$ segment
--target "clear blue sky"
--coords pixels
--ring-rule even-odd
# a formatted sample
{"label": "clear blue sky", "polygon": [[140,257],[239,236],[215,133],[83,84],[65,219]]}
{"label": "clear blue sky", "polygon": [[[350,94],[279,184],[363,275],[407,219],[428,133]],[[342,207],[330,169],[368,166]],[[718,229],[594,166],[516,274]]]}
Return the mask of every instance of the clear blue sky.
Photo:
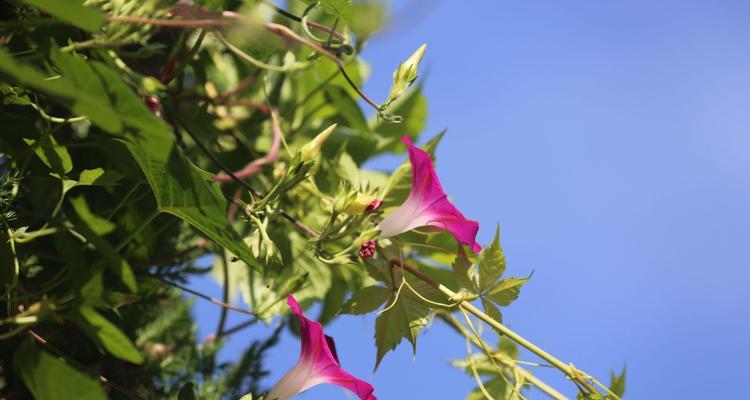
{"label": "clear blue sky", "polygon": [[[557,356],[601,378],[628,363],[627,399],[679,398],[691,399],[748,397],[743,389],[749,373],[750,337],[750,71],[750,1],[546,1],[428,2],[396,2],[394,28],[370,42],[364,56],[372,65],[373,75],[365,90],[378,100],[386,96],[393,68],[422,42],[429,43],[424,64],[430,68],[426,88],[430,111],[427,139],[445,127],[449,130],[438,153],[438,175],[463,214],[481,221],[480,242],[487,243],[499,221],[510,274],[536,273],[516,303],[504,311],[506,324]],[[380,399],[430,398],[462,399],[474,385],[470,378],[449,365],[451,359],[465,356],[465,342],[437,323],[421,336],[416,360],[407,345],[388,355],[374,376],[373,318],[341,317],[326,331],[336,338],[341,361],[355,376],[370,378]],[[287,334],[267,364],[273,371],[269,386],[297,361],[298,341]],[[197,303],[202,335],[213,332],[218,311],[211,304]],[[339,389],[315,387],[300,399],[348,398]],[[574,390],[556,373],[542,369],[538,375],[573,396]],[[390,169],[402,159],[381,159],[374,165]],[[199,286],[218,295],[218,288],[204,282]],[[229,349],[249,341],[238,335]],[[537,391],[530,398],[543,398]]]}

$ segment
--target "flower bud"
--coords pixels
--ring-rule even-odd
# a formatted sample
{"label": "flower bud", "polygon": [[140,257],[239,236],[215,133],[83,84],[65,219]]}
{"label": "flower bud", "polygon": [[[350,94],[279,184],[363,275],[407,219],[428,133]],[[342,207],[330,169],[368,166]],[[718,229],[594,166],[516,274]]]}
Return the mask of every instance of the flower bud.
{"label": "flower bud", "polygon": [[373,257],[376,251],[377,246],[374,240],[369,240],[361,245],[357,252],[359,256],[363,259],[369,259]]}
{"label": "flower bud", "polygon": [[299,150],[302,163],[314,160],[319,153],[322,146],[334,131],[338,124],[333,124],[324,130],[320,133],[312,140],[306,144]]}
{"label": "flower bud", "polygon": [[376,197],[377,196],[361,193],[357,193],[353,201],[350,202],[342,211],[346,213],[351,215],[360,214],[367,211],[367,212],[375,210],[382,202],[381,200]]}

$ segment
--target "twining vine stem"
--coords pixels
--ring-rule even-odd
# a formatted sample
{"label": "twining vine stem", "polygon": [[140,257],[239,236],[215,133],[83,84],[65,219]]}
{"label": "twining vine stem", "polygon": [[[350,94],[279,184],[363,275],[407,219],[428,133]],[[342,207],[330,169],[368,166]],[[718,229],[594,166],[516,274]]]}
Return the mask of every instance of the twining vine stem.
{"label": "twining vine stem", "polygon": [[492,318],[468,302],[455,292],[441,284],[433,278],[414,267],[407,264],[397,259],[389,259],[390,263],[395,266],[402,268],[444,294],[450,299],[454,299],[459,303],[458,305],[512,340],[530,351],[546,361],[592,393],[598,393],[597,389],[580,375],[575,369],[561,361]]}
{"label": "twining vine stem", "polygon": [[[528,381],[550,397],[556,400],[568,400],[568,398],[528,371],[512,363],[510,366],[517,369],[524,380]],[[485,347],[482,343],[449,315],[438,313],[437,316],[439,318],[472,343],[476,347],[481,350]],[[502,359],[501,362],[506,363]]]}

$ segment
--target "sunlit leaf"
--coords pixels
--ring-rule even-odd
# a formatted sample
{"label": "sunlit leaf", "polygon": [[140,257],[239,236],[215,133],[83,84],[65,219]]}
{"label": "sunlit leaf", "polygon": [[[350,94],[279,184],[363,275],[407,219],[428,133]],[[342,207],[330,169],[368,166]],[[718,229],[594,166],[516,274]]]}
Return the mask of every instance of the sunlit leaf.
{"label": "sunlit leaf", "polygon": [[501,280],[484,294],[500,306],[507,306],[517,299],[520,293],[521,287],[530,279],[528,278],[506,278]]}
{"label": "sunlit leaf", "polygon": [[132,363],[139,364],[143,362],[143,356],[135,347],[133,343],[117,326],[113,324],[96,311],[90,306],[82,305],[72,311],[70,316],[83,331],[88,336],[95,341],[113,355],[121,359]]}
{"label": "sunlit leaf", "polygon": [[[406,339],[411,343],[413,351],[416,355],[417,334],[429,323],[429,305],[412,292],[409,288],[404,287],[398,297],[393,296],[376,320],[375,329],[375,340],[377,349],[375,370],[387,352],[395,349],[402,340]],[[435,289],[424,282],[409,275],[404,276],[413,289],[425,298],[432,299],[437,297]]]}
{"label": "sunlit leaf", "polygon": [[341,310],[341,314],[348,314],[359,315],[373,312],[382,306],[391,296],[391,290],[382,286],[370,286],[364,288],[352,296],[344,305]]}
{"label": "sunlit leaf", "polygon": [[480,256],[479,265],[479,289],[482,291],[488,288],[495,283],[496,280],[502,276],[505,271],[505,258],[500,243],[499,225],[492,243],[484,249]]}
{"label": "sunlit leaf", "polygon": [[75,0],[68,0],[64,1],[58,0],[23,0],[24,2],[40,9],[52,15],[61,20],[69,23],[83,29],[93,32],[98,31],[105,20],[103,15],[97,11],[91,8],[83,6],[81,1]]}
{"label": "sunlit leaf", "polygon": [[452,265],[452,270],[457,281],[463,288],[475,293],[478,289],[477,286],[476,277],[472,270],[472,262],[468,259],[462,246],[459,246],[457,255]]}
{"label": "sunlit leaf", "polygon": [[619,397],[622,398],[625,392],[626,386],[626,382],[627,366],[624,366],[620,374],[616,374],[613,372],[610,373],[610,381],[609,390],[611,391]]}
{"label": "sunlit leaf", "polygon": [[0,48],[0,75],[5,75],[10,77],[16,82],[54,97],[60,103],[70,107],[75,113],[87,116],[104,129],[112,133],[120,132],[122,125],[117,112],[110,107],[107,101],[103,101],[95,95],[77,89],[69,77],[64,77],[52,80],[48,80],[46,75],[34,67],[13,59],[4,49]]}

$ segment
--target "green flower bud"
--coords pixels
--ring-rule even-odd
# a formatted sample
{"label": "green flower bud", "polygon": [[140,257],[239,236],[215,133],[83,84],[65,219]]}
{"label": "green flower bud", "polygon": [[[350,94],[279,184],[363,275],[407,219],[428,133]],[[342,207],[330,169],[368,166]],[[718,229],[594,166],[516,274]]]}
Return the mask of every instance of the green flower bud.
{"label": "green flower bud", "polygon": [[378,198],[375,196],[362,193],[357,193],[355,198],[342,210],[343,212],[351,215],[360,214],[366,211],[373,203]]}
{"label": "green flower bud", "polygon": [[311,161],[315,159],[319,153],[322,146],[334,131],[338,124],[333,124],[324,130],[320,133],[312,140],[303,146],[302,147],[299,152],[300,154],[300,158],[303,163]]}

